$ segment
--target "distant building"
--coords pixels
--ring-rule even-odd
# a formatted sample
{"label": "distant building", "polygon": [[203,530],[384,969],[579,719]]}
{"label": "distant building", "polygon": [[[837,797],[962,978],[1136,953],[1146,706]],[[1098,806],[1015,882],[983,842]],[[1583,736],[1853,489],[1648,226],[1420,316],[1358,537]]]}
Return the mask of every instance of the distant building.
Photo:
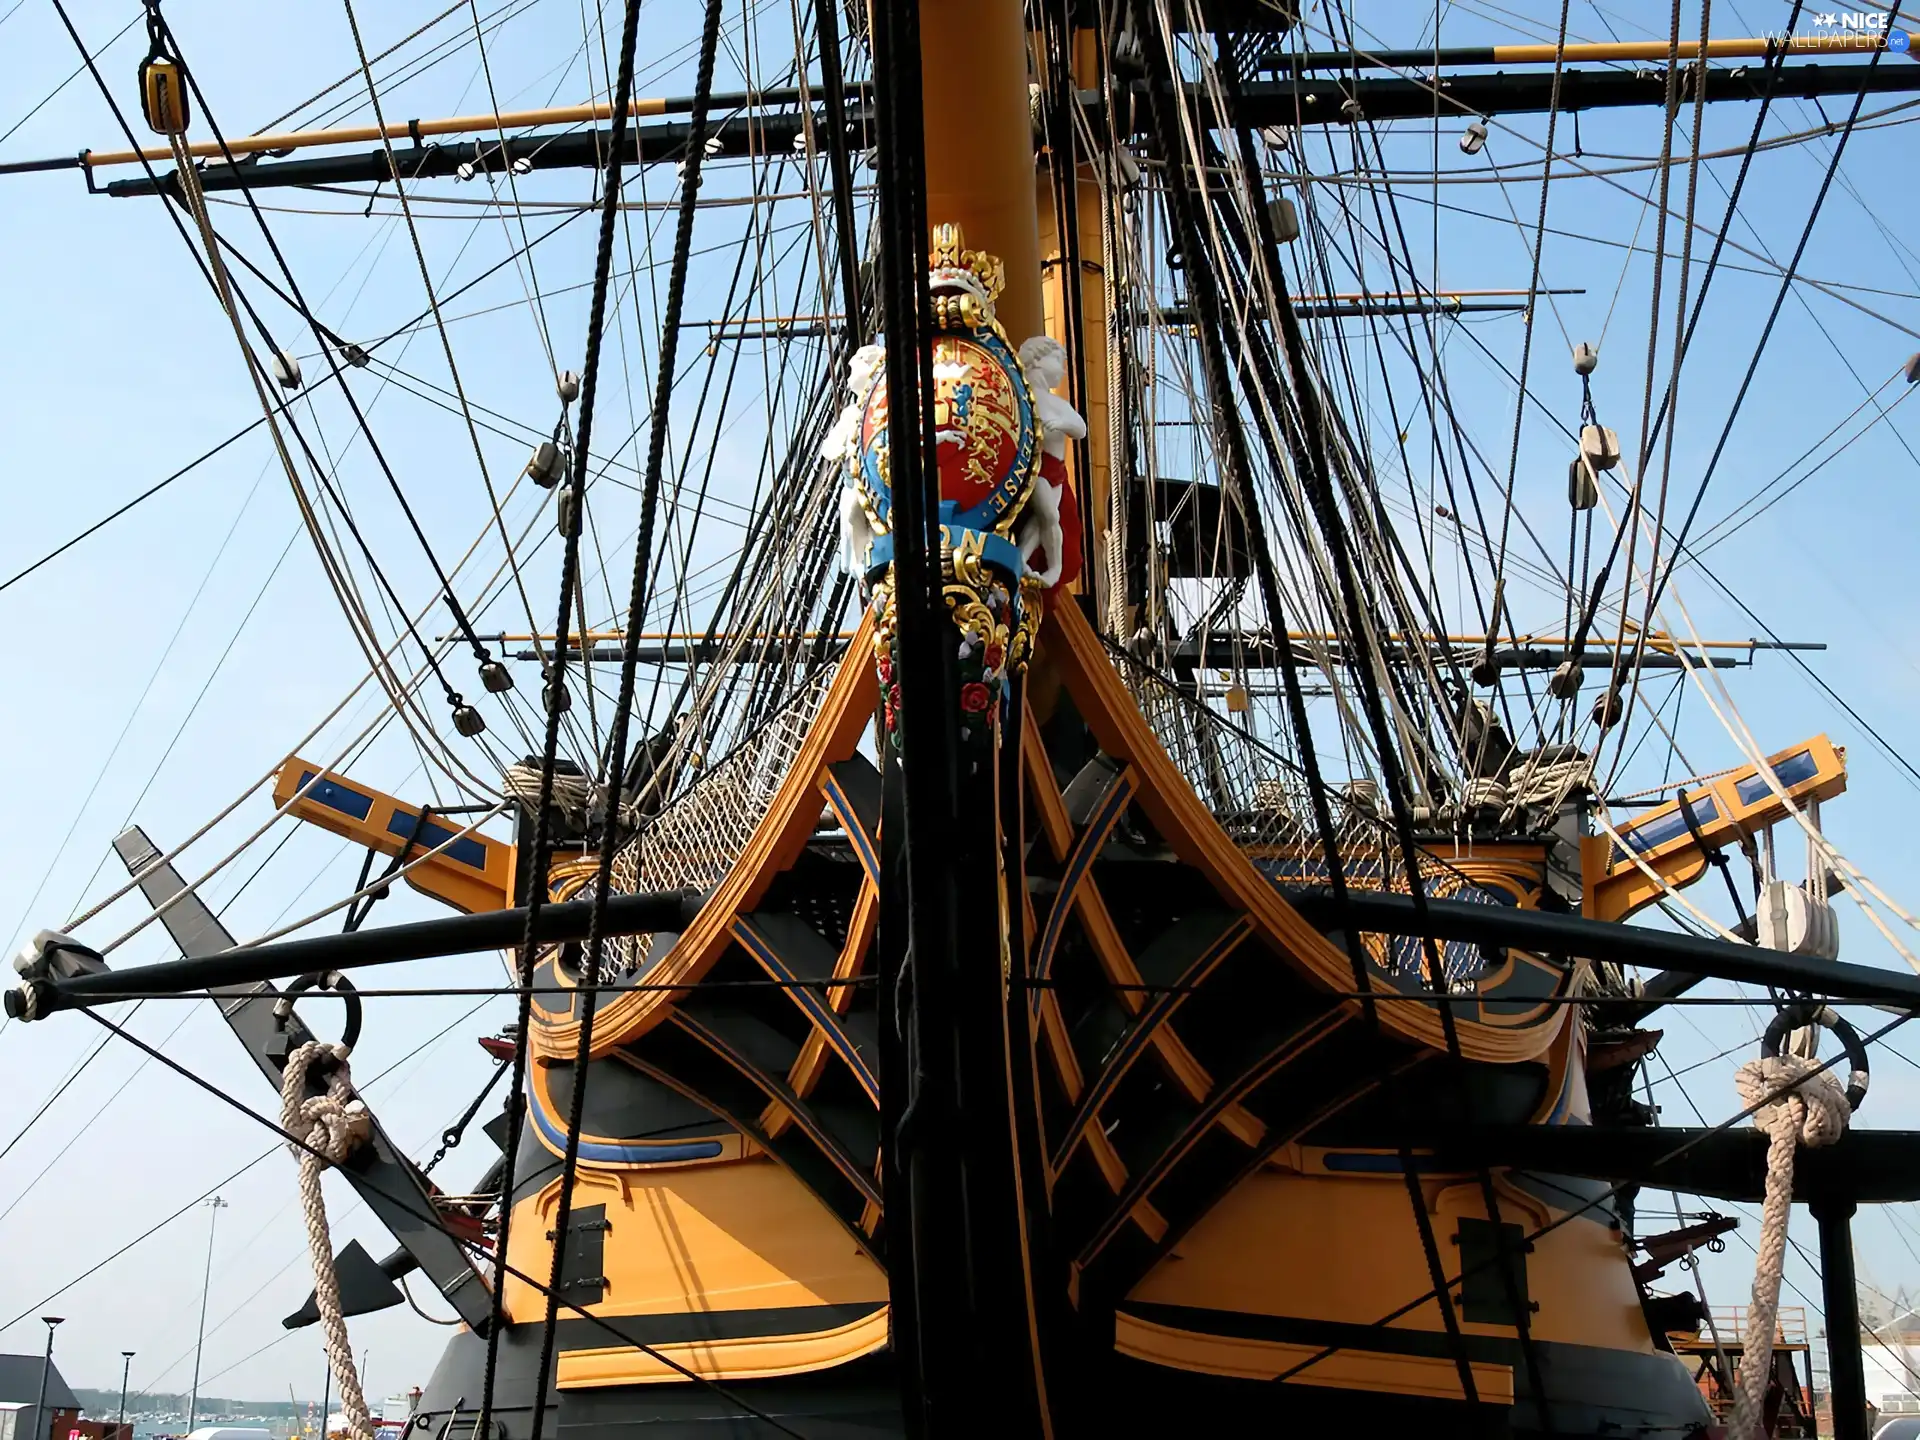
{"label": "distant building", "polygon": [[1903,1292],[1891,1297],[1881,1296],[1864,1286],[1860,1295],[1862,1365],[1867,1399],[1884,1415],[1920,1413],[1920,1312]]}
{"label": "distant building", "polygon": [[41,1354],[26,1355],[0,1354],[0,1440],[65,1440],[79,1418],[81,1406],[55,1364],[46,1374],[46,1416],[44,1420],[36,1411],[45,1359]]}

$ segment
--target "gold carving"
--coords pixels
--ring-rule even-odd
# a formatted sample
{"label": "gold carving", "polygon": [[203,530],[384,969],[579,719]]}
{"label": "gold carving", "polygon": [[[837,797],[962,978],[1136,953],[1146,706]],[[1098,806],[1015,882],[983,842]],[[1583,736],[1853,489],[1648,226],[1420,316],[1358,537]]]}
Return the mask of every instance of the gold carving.
{"label": "gold carving", "polygon": [[931,266],[936,270],[962,270],[971,272],[984,291],[989,307],[1003,291],[1005,282],[1005,266],[1000,258],[982,251],[965,249],[964,236],[960,226],[948,222],[934,227],[930,255]]}

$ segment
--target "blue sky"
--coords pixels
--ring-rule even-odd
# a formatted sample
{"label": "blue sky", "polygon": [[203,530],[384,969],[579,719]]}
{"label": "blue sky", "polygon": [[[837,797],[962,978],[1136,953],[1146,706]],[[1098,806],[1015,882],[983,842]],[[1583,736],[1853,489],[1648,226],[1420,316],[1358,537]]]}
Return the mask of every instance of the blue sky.
{"label": "blue sky", "polygon": [[[19,660],[0,742],[14,759],[0,844],[0,921],[22,934],[60,924],[116,878],[106,846],[129,817],[167,846],[275,764],[365,669],[321,576],[266,438],[257,432],[0,597]],[[2,579],[258,415],[230,333],[159,202],[89,196],[76,174],[0,178],[1,305],[13,343],[0,350],[0,397],[14,476],[0,537]],[[1808,661],[1904,754],[1920,675],[1910,600],[1920,476],[1910,404],[1708,556],[1717,573],[1784,638],[1828,643]],[[264,1130],[115,1042],[0,1165],[0,1241],[10,1253],[0,1324],[269,1146]],[[1920,274],[1909,130],[1895,125],[1856,133],[1801,265],[1805,274],[1849,285],[1870,315],[1803,286],[1787,301],[1702,511],[1704,529],[1850,412],[1892,373],[1920,344]],[[1531,383],[1570,425],[1580,397],[1563,338],[1604,340],[1595,401],[1632,446],[1644,390],[1650,272],[1643,205],[1660,136],[1657,109],[1582,116],[1582,163],[1620,174],[1554,185],[1548,226],[1544,255],[1542,285],[1585,288],[1537,318]],[[311,1331],[270,1344],[307,1292],[290,1157],[275,1152],[224,1189],[202,1386],[220,1394],[317,1395],[324,1362]],[[120,1350],[135,1348],[134,1387],[186,1388],[206,1235],[205,1211],[190,1214],[59,1300],[63,1369],[76,1384],[116,1384]],[[299,2],[239,25],[232,6],[175,0],[166,8],[228,133],[250,131],[353,68],[352,42],[338,6]],[[423,306],[419,273],[391,203],[275,192],[270,223],[309,299],[348,338],[383,335]],[[1913,782],[1782,656],[1731,677],[1741,710],[1768,750],[1822,730],[1849,747],[1851,790],[1826,813],[1836,843],[1897,896],[1911,895]],[[362,1079],[400,1065],[369,1094],[400,1143],[424,1156],[488,1073],[472,1036],[505,1017],[468,999],[385,999],[373,1011],[354,1066]],[[450,565],[491,523],[465,425],[445,410],[365,380],[358,392],[439,556]],[[511,267],[461,300],[453,327],[461,380],[472,402],[544,431],[556,411],[541,338]],[[1686,374],[1672,463],[1677,505],[1691,497],[1778,286],[1776,278],[1723,269]],[[1439,189],[1441,288],[1524,288],[1537,178],[1506,187],[1450,182]],[[582,99],[579,11],[549,3],[513,20],[489,48],[502,107]],[[345,893],[358,858],[328,836],[300,832],[232,905],[233,929],[251,935]],[[1732,238],[1784,259],[1796,243],[1831,151],[1819,138],[1759,156]],[[1711,1122],[1735,1109],[1731,1078],[1758,1011],[1671,1011],[1664,1054]],[[273,1099],[208,1008],[155,1000],[129,1023],[210,1081],[264,1110]],[[12,1118],[35,1109],[103,1033],[76,1019],[0,1033],[0,1087]],[[0,25],[12,81],[0,106],[3,130],[72,70],[77,57],[48,4],[27,0]],[[340,480],[405,604],[424,605],[433,580],[378,472],[354,446]],[[82,75],[0,146],[0,160],[121,145],[100,93]],[[1445,352],[1462,419],[1488,454],[1505,455],[1515,399],[1511,383],[1459,332]],[[442,1337],[403,1309],[354,1322],[378,1392],[425,1380]],[[1553,546],[1565,545],[1565,440],[1530,415],[1517,464],[1519,504]],[[656,297],[644,283],[606,358],[633,378],[600,415],[607,449],[645,417]],[[458,282],[502,257],[518,233],[441,208],[420,225],[429,268]],[[1920,1225],[1907,1207],[1860,1222],[1860,1269],[1879,1286],[1920,1285]],[[468,50],[400,89],[388,117],[486,110],[486,83]],[[737,403],[717,436],[721,494],[739,504],[752,494],[764,424]],[[1490,165],[1536,165],[1542,119],[1500,121],[1482,158],[1462,157],[1445,126],[1440,164],[1466,181]],[[1891,1055],[1879,1061],[1864,1124],[1920,1128],[1920,1071]],[[1487,4],[1450,9],[1448,42],[1539,38],[1559,10],[1534,4],[1518,20]],[[1665,25],[1664,6],[1575,4],[1577,38],[1645,38]],[[590,275],[590,220],[538,246],[535,279],[548,290]],[[355,772],[398,793],[427,795],[411,745],[387,732]],[[1696,575],[1676,582],[1704,634],[1746,639],[1755,626]],[[1696,696],[1678,714],[1681,749],[1702,770],[1738,755]],[[642,62],[674,54],[691,33],[690,7],[655,2],[643,11]],[[491,984],[497,959],[431,961],[367,984]],[[560,363],[578,368],[586,295],[576,288],[545,307]],[[369,48],[384,48],[438,9],[415,3],[360,8]],[[1705,1270],[1717,1303],[1744,1303],[1751,1258],[1737,1240]],[[726,268],[714,257],[696,263],[687,316],[719,315]],[[132,4],[72,4],[82,35],[97,46],[135,15]],[[1751,34],[1782,23],[1787,7],[1720,3],[1715,29]],[[616,488],[598,512],[610,555],[626,550],[638,502]],[[503,493],[525,459],[531,431],[481,439]],[[194,854],[203,868],[267,815],[258,796]],[[122,105],[131,104],[138,26],[101,60]],[[1474,318],[1472,336],[1514,367],[1523,322]],[[1709,113],[1708,151],[1744,143],[1753,111],[1733,105]],[[1737,161],[1718,160],[1700,182],[1700,215],[1715,226]],[[448,385],[435,333],[407,341],[405,369]],[[1432,192],[1415,186],[1401,200],[1417,254],[1429,245]],[[1387,141],[1390,166],[1426,165],[1431,137],[1403,126]],[[1846,958],[1899,965],[1883,941],[1848,917]],[[334,1195],[337,1238],[385,1244],[342,1191]],[[264,265],[269,260],[244,210],[220,206],[216,223]],[[579,201],[588,183],[581,173],[527,180],[527,197]],[[714,520],[699,559],[723,560],[738,543],[737,509]],[[314,380],[324,369],[287,310],[261,298]],[[452,1188],[475,1178],[492,1156],[480,1141],[445,1162]],[[527,573],[543,629],[554,585],[550,545]],[[641,84],[644,93],[684,93],[689,67],[669,59]],[[527,628],[512,592],[478,619],[482,632]],[[1813,106],[1780,104],[1769,135],[1820,125]],[[97,944],[139,917],[123,903],[84,932]],[[1558,602],[1539,594],[1515,600],[1525,623],[1551,624]],[[168,954],[150,930],[115,957],[140,964]],[[1697,1123],[1671,1084],[1655,1089],[1669,1124]],[[382,906],[376,924],[431,912],[404,893]],[[470,659],[455,653],[448,677],[471,697],[479,689]],[[510,529],[537,521],[526,488],[506,508]],[[226,903],[256,862],[252,856],[210,889]],[[28,1317],[0,1345],[33,1350],[41,1331]],[[329,440],[351,434],[338,405],[321,398]],[[1788,1279],[1814,1297],[1818,1279],[1795,1259]],[[637,236],[667,221],[655,210],[630,217]],[[649,197],[668,195],[672,175],[653,172]],[[330,728],[337,745],[372,712]],[[504,754],[519,742],[494,711]],[[1381,43],[1426,39],[1394,27]]]}

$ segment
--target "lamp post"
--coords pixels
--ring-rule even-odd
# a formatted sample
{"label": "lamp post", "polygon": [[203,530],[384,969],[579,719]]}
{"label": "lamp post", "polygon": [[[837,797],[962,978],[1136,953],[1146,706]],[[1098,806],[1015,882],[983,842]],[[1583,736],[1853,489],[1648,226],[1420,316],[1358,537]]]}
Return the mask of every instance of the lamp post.
{"label": "lamp post", "polygon": [[64,1317],[42,1316],[42,1322],[47,1328],[47,1337],[38,1397],[35,1409],[35,1425],[34,1440],[51,1440],[51,1423],[46,1415],[45,1406],[50,1370],[55,1328],[62,1322]]}
{"label": "lamp post", "polygon": [[209,1290],[215,1231],[219,1209],[231,1207],[221,1197],[215,1194],[209,1202],[210,1215],[208,1244],[201,1306],[188,1419],[188,1433],[193,1431],[197,1417],[197,1401]]}
{"label": "lamp post", "polygon": [[119,1409],[119,1425],[124,1431],[126,1424],[126,1413],[128,1386],[128,1380],[130,1372],[130,1362],[136,1352],[132,1351],[123,1351],[123,1381],[122,1392]]}

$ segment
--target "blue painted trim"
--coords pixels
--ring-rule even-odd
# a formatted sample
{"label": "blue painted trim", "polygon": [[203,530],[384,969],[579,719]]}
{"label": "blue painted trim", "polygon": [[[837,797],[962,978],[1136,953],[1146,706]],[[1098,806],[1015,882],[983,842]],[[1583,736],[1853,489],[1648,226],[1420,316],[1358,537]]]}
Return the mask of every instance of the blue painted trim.
{"label": "blue painted trim", "polygon": [[[1818,766],[1809,748],[1791,755],[1772,768],[1774,777],[1780,787],[1792,794],[1798,787],[1817,777]],[[1744,804],[1753,805],[1769,794],[1771,789],[1764,774],[1757,774],[1735,783],[1736,797]]]}
{"label": "blue painted trim", "polygon": [[361,821],[367,820],[373,804],[372,798],[330,779],[324,779],[313,785],[317,771],[303,771],[297,792],[301,794],[301,798],[315,802]]}
{"label": "blue painted trim", "polygon": [[[1017,579],[1026,573],[1026,566],[1017,546],[1005,537],[954,521],[955,503],[943,501],[940,506],[943,537],[949,547],[955,547],[960,536],[967,533],[978,533],[982,540],[982,556],[987,563]],[[894,555],[894,535],[890,532],[873,538],[867,568],[868,579],[872,579],[892,563]]]}
{"label": "blue painted trim", "polygon": [[[1677,805],[1673,810],[1644,822],[1637,828],[1623,832],[1621,837],[1632,852],[1644,854],[1689,832],[1686,818]],[[1696,821],[1703,827],[1720,819],[1719,805],[1710,791],[1687,797]],[[1628,858],[1626,849],[1616,842],[1612,847],[1611,863],[1620,863]]]}
{"label": "blue painted trim", "polygon": [[[583,1137],[579,1146],[579,1158],[600,1163],[631,1164],[660,1164],[719,1158],[724,1151],[720,1141],[675,1142],[669,1143],[651,1142],[627,1144],[589,1141]],[[550,1144],[564,1150],[567,1133],[552,1121],[546,1113],[540,1087],[533,1088],[534,1102],[529,1108],[540,1135]]]}
{"label": "blue painted trim", "polygon": [[[471,834],[454,839],[457,832],[429,820],[419,826],[414,845],[415,852],[425,852],[446,844],[441,856],[485,873],[487,856],[485,845]],[[414,835],[417,816],[396,809],[387,826],[388,833],[403,839]]]}
{"label": "blue painted trim", "polygon": [[834,776],[829,770],[825,775],[824,786],[829,802],[841,819],[843,827],[867,875],[878,886],[881,882],[881,869],[870,838],[866,833],[852,804]]}
{"label": "blue painted trim", "polygon": [[[878,1104],[878,1080],[853,1046],[851,1040],[839,1023],[839,1017],[815,990],[800,985],[791,985],[786,993],[821,1030],[834,1050],[854,1072],[856,1077],[872,1099]],[[785,981],[794,981],[798,978],[781,960],[769,942],[757,932],[744,917],[737,917],[733,929],[736,940],[752,953],[776,978]]]}
{"label": "blue painted trim", "polygon": [[[1037,948],[1034,972],[1036,979],[1048,978],[1054,951],[1080,883],[1136,788],[1131,773],[1123,773],[1103,800],[1076,841]],[[1030,1006],[1037,1014],[1045,995],[1045,990],[1036,990]]]}

